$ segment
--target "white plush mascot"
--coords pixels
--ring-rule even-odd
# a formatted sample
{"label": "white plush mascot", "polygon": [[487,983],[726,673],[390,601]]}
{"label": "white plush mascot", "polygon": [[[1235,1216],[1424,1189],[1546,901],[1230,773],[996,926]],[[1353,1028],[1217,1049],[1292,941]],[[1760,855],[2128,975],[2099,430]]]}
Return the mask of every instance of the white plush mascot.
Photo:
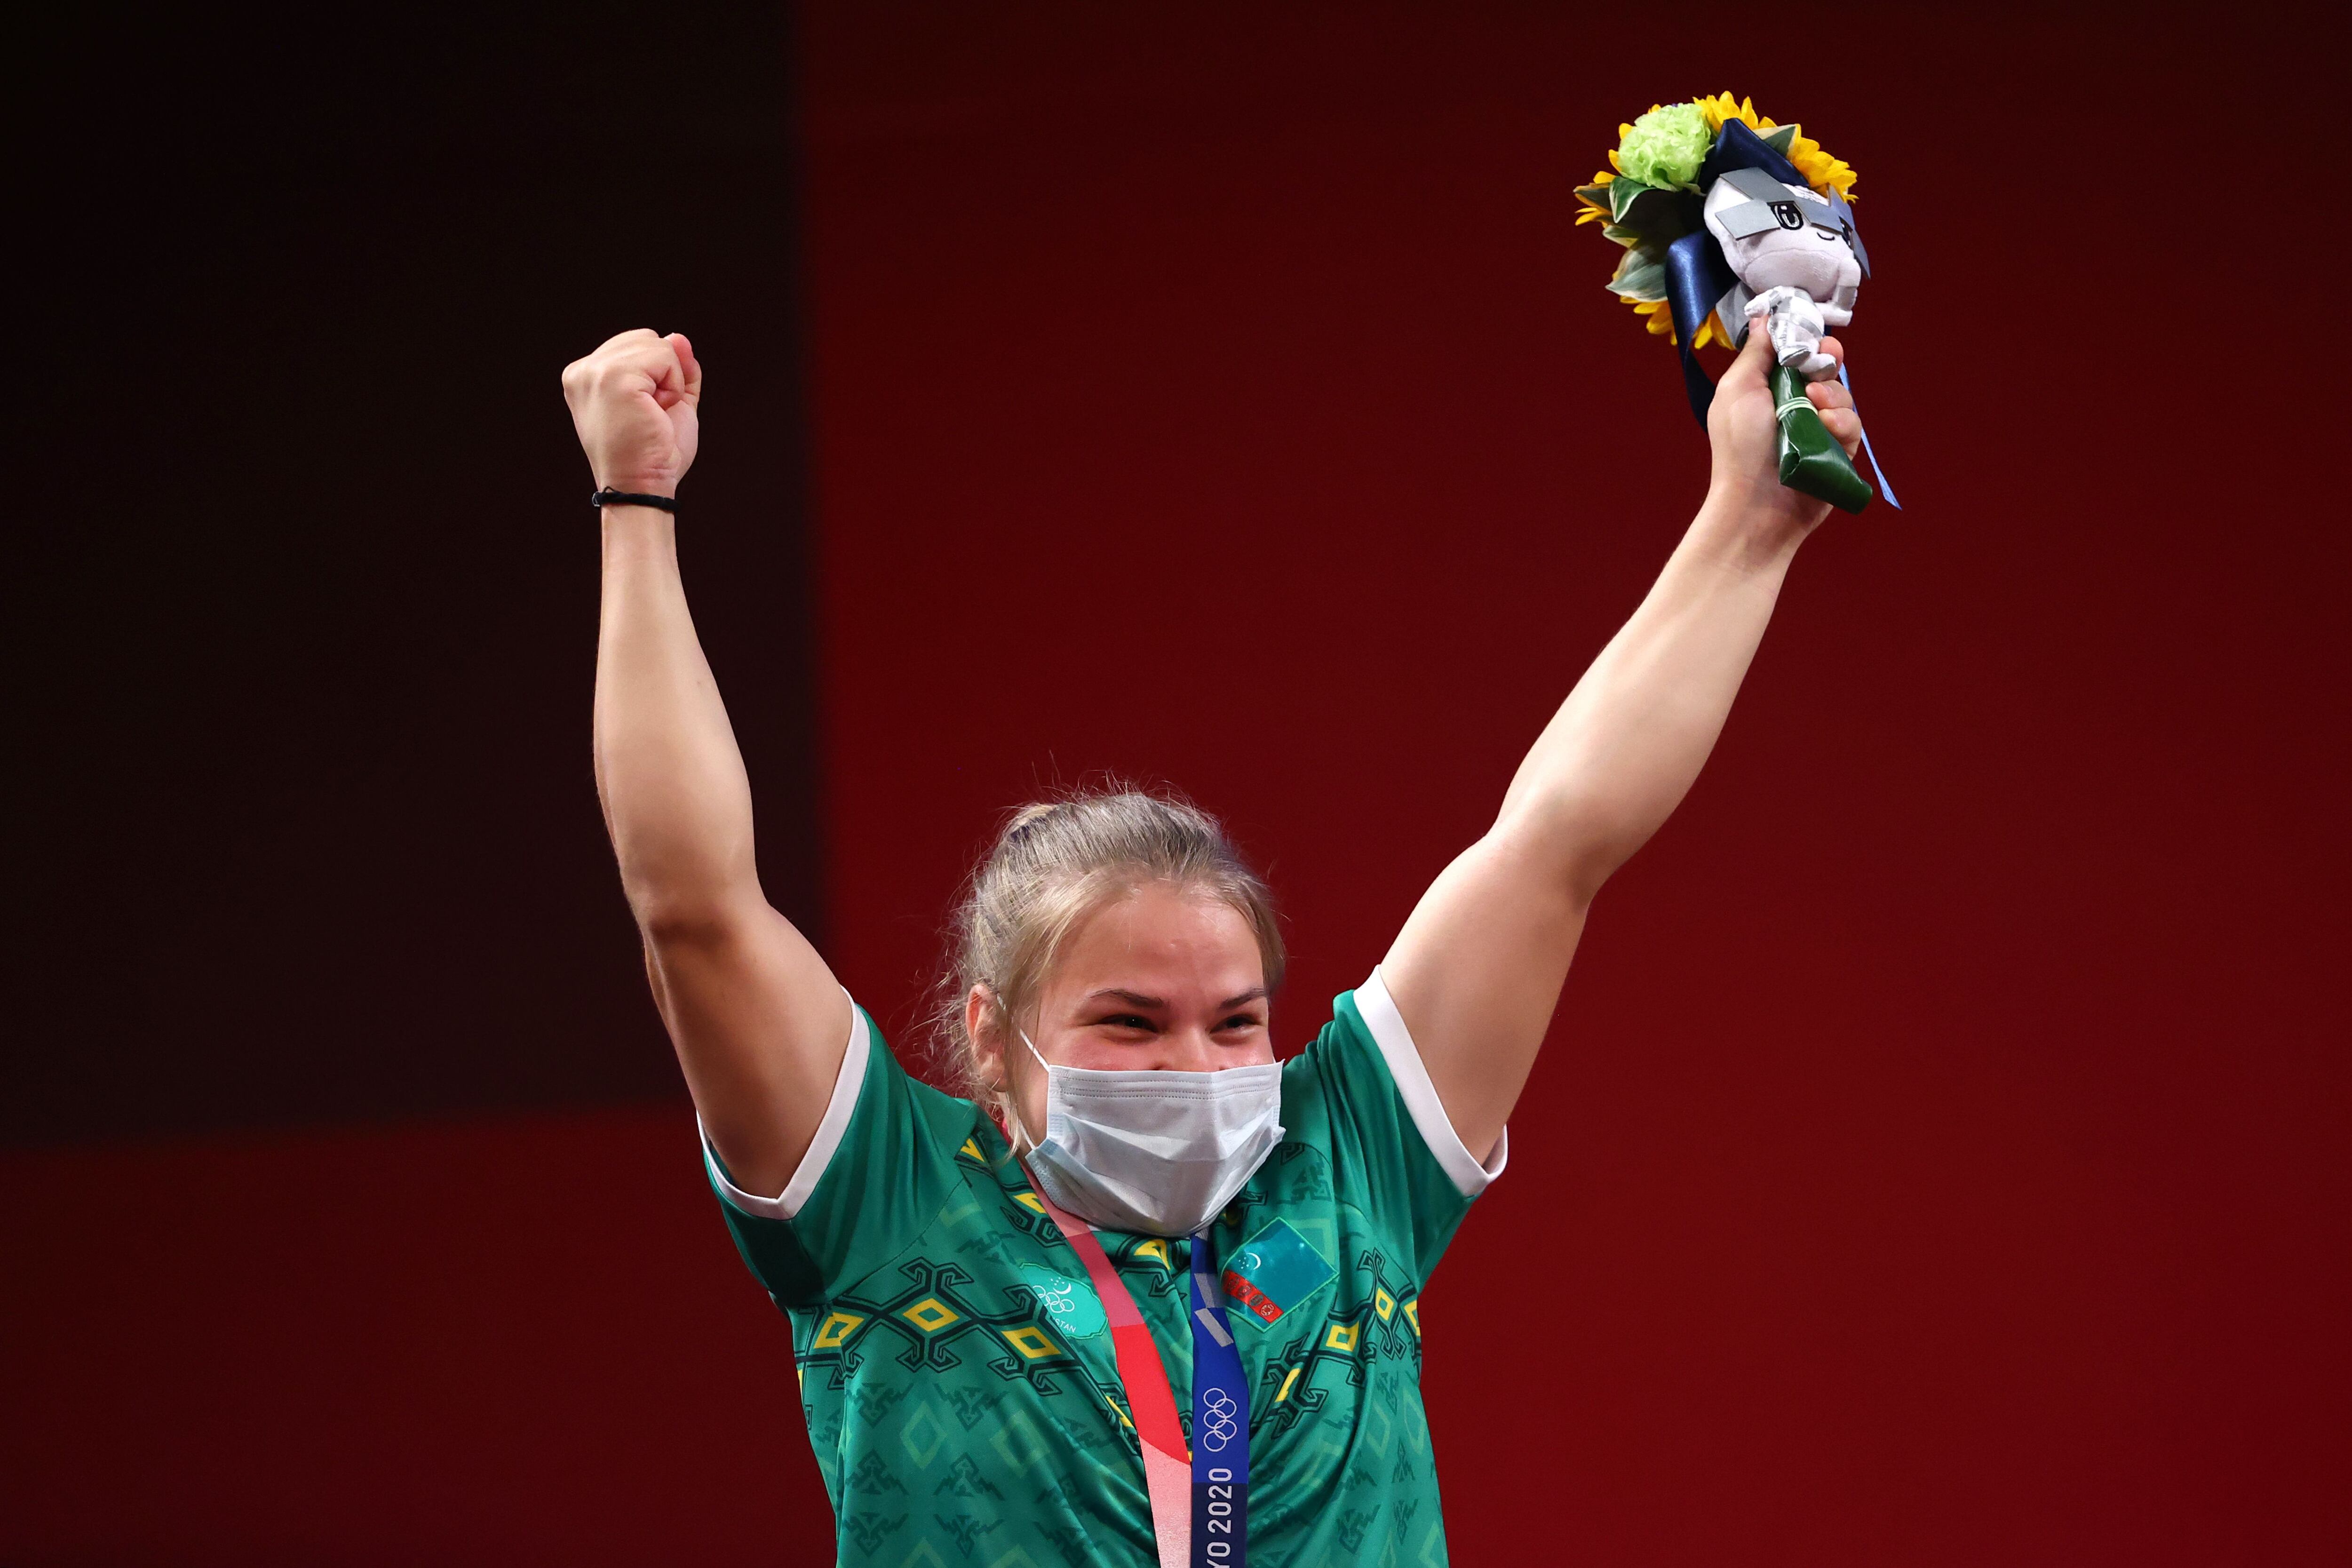
{"label": "white plush mascot", "polygon": [[1831,202],[1807,188],[1786,184],[1758,169],[1730,169],[1715,180],[1704,202],[1703,219],[1749,297],[1740,306],[1752,328],[1760,317],[1780,363],[1811,381],[1835,377],[1838,363],[1820,348],[1826,328],[1849,324],[1862,277],[1862,268]]}

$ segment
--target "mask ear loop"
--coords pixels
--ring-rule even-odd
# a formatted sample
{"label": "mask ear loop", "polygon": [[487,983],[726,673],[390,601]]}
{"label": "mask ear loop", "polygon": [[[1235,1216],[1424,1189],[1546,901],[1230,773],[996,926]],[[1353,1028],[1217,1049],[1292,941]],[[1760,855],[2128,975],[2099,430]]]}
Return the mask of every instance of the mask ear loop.
{"label": "mask ear loop", "polygon": [[[1019,1099],[1013,1085],[1009,1052],[1004,1063],[1004,1082],[994,1093],[1008,1132],[1008,1142],[1016,1156],[1024,1155],[1038,1147],[1039,1141],[1031,1134],[1020,1111]],[[1025,1032],[1013,1019],[1010,1009],[1002,997],[992,990],[991,995],[1002,1013],[1006,1024],[1013,1026],[1042,1070],[1050,1071],[1050,1068]]]}
{"label": "mask ear loop", "polygon": [[[1003,1096],[1012,1123],[1018,1131],[1022,1143],[1015,1152],[1024,1153],[1036,1149],[1040,1141],[1031,1134],[1020,1112],[1018,1098],[1011,1089],[1011,1075],[1008,1068],[1006,1076],[1007,1085]],[[1016,1026],[1016,1031],[1043,1072],[1046,1073],[1050,1083],[1050,1067],[1026,1033]]]}

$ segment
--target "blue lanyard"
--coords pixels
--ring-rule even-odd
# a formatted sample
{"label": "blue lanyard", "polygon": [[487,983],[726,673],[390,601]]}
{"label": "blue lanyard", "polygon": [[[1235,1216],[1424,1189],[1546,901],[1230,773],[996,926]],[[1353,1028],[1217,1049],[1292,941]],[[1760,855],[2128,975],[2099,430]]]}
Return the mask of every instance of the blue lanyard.
{"label": "blue lanyard", "polygon": [[[1102,1303],[1142,1461],[1160,1568],[1240,1568],[1244,1563],[1249,1423],[1247,1389],[1218,1280],[1210,1264],[1206,1232],[1192,1237],[1190,1256],[1194,1363],[1192,1439],[1188,1461],[1168,1374],[1148,1326],[1089,1223],[1061,1209],[1033,1184],[1032,1194],[1085,1266]],[[1189,1463],[1192,1498],[1188,1517],[1182,1494]]]}
{"label": "blue lanyard", "polygon": [[1249,1476],[1249,1394],[1227,1315],[1223,1292],[1210,1264],[1208,1235],[1204,1230],[1192,1237],[1190,1259],[1193,1363],[1192,1438],[1192,1519],[1190,1551],[1192,1568],[1239,1568],[1246,1557],[1246,1507]]}

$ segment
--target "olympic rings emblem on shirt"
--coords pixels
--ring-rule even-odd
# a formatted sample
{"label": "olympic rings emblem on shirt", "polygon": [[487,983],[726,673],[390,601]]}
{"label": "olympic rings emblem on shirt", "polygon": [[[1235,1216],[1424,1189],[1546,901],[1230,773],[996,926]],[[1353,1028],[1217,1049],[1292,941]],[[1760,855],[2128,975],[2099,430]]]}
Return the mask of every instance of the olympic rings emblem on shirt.
{"label": "olympic rings emblem on shirt", "polygon": [[1204,1428],[1201,1437],[1202,1447],[1211,1452],[1220,1452],[1237,1435],[1238,1427],[1234,1418],[1239,1413],[1236,1402],[1220,1387],[1207,1390],[1203,1402]]}

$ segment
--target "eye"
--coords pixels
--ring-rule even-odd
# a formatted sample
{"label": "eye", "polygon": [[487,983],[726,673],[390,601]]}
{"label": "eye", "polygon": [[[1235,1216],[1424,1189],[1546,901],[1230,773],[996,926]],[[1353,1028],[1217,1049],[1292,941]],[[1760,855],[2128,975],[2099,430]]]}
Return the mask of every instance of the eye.
{"label": "eye", "polygon": [[1251,1014],[1239,1014],[1228,1018],[1218,1026],[1218,1033],[1255,1028],[1263,1026],[1262,1020]]}
{"label": "eye", "polygon": [[1149,1019],[1136,1014],[1119,1014],[1108,1016],[1098,1020],[1099,1024],[1109,1026],[1133,1029],[1149,1032],[1155,1027]]}

